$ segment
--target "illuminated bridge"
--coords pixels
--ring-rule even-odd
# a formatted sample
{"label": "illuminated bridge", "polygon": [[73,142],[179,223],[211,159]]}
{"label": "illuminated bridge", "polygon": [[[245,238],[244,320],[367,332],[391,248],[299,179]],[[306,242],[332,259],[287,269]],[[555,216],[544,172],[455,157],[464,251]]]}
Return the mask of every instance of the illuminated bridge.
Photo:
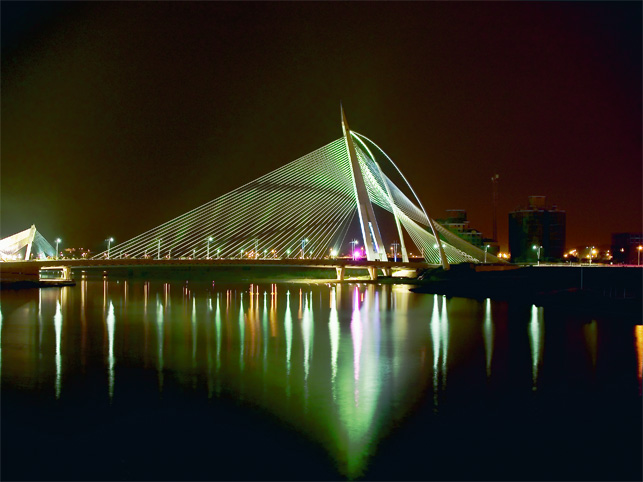
{"label": "illuminated bridge", "polygon": [[394,271],[420,271],[427,267],[426,262],[383,261],[356,260],[343,258],[339,259],[251,259],[168,259],[124,258],[106,259],[95,259],[49,260],[19,261],[0,263],[0,270],[4,281],[40,280],[42,271],[53,272],[63,272],[60,276],[50,281],[71,280],[71,269],[87,269],[134,268],[138,267],[163,268],[238,268],[252,266],[268,268],[321,268],[330,269],[335,268],[338,280],[343,281],[347,269],[358,269],[367,270],[371,280],[377,280],[379,270],[386,276],[391,276]]}
{"label": "illuminated bridge", "polygon": [[[408,250],[403,233],[403,228],[427,263],[449,268],[450,263],[475,262],[500,262],[496,257],[466,242],[431,219],[405,177],[389,157],[374,143],[362,135],[350,130],[342,107],[341,113],[343,132],[342,137],[255,180],[125,242],[111,246],[93,259],[105,261],[181,259],[186,260],[237,260],[290,263],[296,259],[307,260],[306,265],[317,265],[310,260],[327,260],[330,266],[342,266],[336,258],[352,221],[357,213],[361,234],[359,255],[363,254],[368,263],[390,263],[373,208],[373,204],[389,212],[395,222],[402,263],[409,263]],[[414,200],[410,199],[384,172],[382,166],[399,175]]]}

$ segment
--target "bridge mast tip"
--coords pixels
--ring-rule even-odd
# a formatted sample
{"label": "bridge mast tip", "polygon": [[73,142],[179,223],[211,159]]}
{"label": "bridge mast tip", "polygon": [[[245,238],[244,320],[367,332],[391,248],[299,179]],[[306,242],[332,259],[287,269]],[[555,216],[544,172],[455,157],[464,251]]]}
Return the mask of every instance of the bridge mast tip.
{"label": "bridge mast tip", "polygon": [[340,108],[341,114],[342,128],[345,136],[347,136],[350,131],[347,121],[344,109],[343,108],[342,102],[340,100]]}

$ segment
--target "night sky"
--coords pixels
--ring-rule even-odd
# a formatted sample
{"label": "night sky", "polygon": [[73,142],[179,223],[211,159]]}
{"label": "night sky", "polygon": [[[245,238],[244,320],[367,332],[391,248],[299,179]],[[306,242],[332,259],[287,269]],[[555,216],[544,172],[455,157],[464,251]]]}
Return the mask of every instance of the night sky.
{"label": "night sky", "polygon": [[504,249],[507,245],[507,212],[526,204],[528,195],[546,195],[549,203],[567,211],[567,246],[609,244],[612,233],[642,230],[641,2],[499,3],[374,3],[120,2],[64,4],[2,1],[2,94],[1,235],[7,236],[35,224],[47,239],[63,238],[63,247],[104,248],[104,238],[128,239],[341,137],[340,104],[342,100],[352,129],[370,138],[386,151],[409,178],[432,218],[444,217],[446,209],[467,209],[472,226],[492,236],[491,175],[499,173],[499,238]]}

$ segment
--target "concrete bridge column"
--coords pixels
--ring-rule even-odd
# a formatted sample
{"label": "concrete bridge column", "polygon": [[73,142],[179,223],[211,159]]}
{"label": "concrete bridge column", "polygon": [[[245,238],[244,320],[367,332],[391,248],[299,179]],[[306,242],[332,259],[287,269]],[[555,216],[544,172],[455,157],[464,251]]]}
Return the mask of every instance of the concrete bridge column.
{"label": "concrete bridge column", "polygon": [[383,273],[383,276],[390,277],[392,276],[392,269],[390,268],[384,268],[382,269]]}
{"label": "concrete bridge column", "polygon": [[368,272],[371,280],[374,281],[378,279],[378,275],[377,268],[375,267],[368,267]]}
{"label": "concrete bridge column", "polygon": [[69,266],[65,266],[63,267],[62,268],[62,279],[66,280],[70,280],[72,279],[71,274],[71,269]]}
{"label": "concrete bridge column", "polygon": [[340,281],[344,281],[345,273],[345,267],[343,266],[339,267],[336,267],[337,276],[337,280]]}

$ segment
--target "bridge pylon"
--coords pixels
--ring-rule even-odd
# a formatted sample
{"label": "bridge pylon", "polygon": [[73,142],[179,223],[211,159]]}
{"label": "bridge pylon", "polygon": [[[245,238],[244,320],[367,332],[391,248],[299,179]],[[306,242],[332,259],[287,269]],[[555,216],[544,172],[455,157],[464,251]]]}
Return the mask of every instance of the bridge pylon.
{"label": "bridge pylon", "polygon": [[367,190],[357,156],[344,110],[342,105],[340,104],[343,131],[350,162],[353,182],[361,231],[366,253],[367,259],[371,261],[379,260],[384,261],[388,261],[385,245],[384,245],[373,209]]}

